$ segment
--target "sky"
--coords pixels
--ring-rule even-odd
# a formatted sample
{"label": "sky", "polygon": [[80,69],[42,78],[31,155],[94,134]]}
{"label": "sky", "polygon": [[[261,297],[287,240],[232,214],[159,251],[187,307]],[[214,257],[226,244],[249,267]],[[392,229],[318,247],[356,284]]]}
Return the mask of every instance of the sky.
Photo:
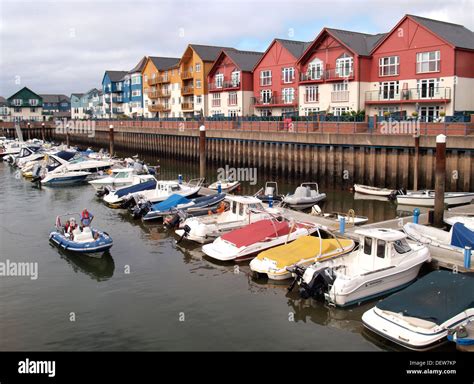
{"label": "sky", "polygon": [[181,57],[188,43],[227,46],[249,50],[264,51],[275,37],[304,41],[312,41],[324,26],[368,33],[387,32],[407,13],[460,24],[474,31],[474,0],[351,0],[173,0],[0,0],[0,95],[8,97],[25,85],[37,93],[80,93],[94,87],[100,88],[102,77],[105,70],[131,70],[143,56]]}

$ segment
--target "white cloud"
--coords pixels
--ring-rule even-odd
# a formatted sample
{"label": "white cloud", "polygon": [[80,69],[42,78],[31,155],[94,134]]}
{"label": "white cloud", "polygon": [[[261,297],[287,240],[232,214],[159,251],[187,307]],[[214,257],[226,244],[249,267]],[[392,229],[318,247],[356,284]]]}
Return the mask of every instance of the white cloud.
{"label": "white cloud", "polygon": [[[25,85],[40,93],[53,92],[63,93],[80,92],[99,85],[105,69],[127,70],[131,68],[145,55],[180,56],[188,43],[231,46],[244,49],[264,50],[274,37],[283,37],[299,40],[312,40],[323,26],[328,26],[366,32],[387,32],[406,12],[463,24],[473,30],[472,2],[467,0],[415,0],[390,3],[386,1],[348,0],[317,1],[309,0],[165,0],[158,1],[146,0],[102,0],[96,1],[82,0],[0,0],[0,94],[6,96]],[[290,28],[294,30],[294,36],[287,36]],[[14,83],[18,75],[21,80],[21,85]]]}

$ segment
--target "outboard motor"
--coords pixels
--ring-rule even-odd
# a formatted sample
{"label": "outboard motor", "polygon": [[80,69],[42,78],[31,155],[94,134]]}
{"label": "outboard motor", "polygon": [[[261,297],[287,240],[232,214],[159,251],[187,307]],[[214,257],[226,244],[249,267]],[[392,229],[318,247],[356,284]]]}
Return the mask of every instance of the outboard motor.
{"label": "outboard motor", "polygon": [[32,171],[32,182],[37,182],[41,180],[41,171],[42,167],[41,164],[37,163],[36,163],[33,168]]}
{"label": "outboard motor", "polygon": [[286,269],[296,276],[288,290],[291,291],[298,282],[299,286],[299,296],[304,299],[312,298],[319,299],[324,298],[324,294],[328,291],[329,286],[334,282],[335,278],[332,269],[325,267],[327,268],[316,269],[312,267],[304,268],[298,266],[288,267]]}
{"label": "outboard motor", "polygon": [[191,228],[187,225],[185,225],[183,229],[184,229],[184,232],[180,239],[175,243],[178,244],[184,239],[184,238],[188,236],[190,231],[191,231]]}
{"label": "outboard motor", "polygon": [[152,205],[149,201],[142,199],[140,199],[137,204],[133,207],[130,208],[130,210],[134,219],[138,219],[142,217],[148,213],[151,209]]}
{"label": "outboard motor", "polygon": [[180,213],[176,213],[166,217],[163,221],[164,226],[171,229],[173,228],[177,228],[178,227],[180,222],[181,222],[181,218],[179,214]]}

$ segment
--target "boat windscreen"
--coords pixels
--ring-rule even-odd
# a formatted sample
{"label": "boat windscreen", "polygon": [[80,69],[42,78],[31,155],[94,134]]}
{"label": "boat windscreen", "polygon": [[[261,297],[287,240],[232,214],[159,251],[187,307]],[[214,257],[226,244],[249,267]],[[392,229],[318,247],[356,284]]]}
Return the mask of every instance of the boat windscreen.
{"label": "boat windscreen", "polygon": [[376,307],[382,310],[403,314],[405,316],[413,317],[433,322],[440,325],[450,319],[469,308],[474,308],[474,277],[467,274],[455,273],[443,270],[439,270],[430,273],[417,281],[407,288],[384,299],[379,302]]}

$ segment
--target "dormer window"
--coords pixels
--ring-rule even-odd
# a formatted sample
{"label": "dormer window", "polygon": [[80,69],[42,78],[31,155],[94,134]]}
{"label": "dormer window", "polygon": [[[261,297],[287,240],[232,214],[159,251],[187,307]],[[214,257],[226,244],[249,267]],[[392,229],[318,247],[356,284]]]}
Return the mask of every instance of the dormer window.
{"label": "dormer window", "polygon": [[16,106],[20,106],[22,105],[22,101],[24,100],[20,99],[13,99],[13,105]]}
{"label": "dormer window", "polygon": [[37,106],[38,104],[38,100],[36,99],[29,99],[29,102],[30,106]]}
{"label": "dormer window", "polygon": [[345,53],[343,55],[339,57],[336,61],[336,74],[340,77],[348,77],[352,75],[353,69],[353,58]]}

